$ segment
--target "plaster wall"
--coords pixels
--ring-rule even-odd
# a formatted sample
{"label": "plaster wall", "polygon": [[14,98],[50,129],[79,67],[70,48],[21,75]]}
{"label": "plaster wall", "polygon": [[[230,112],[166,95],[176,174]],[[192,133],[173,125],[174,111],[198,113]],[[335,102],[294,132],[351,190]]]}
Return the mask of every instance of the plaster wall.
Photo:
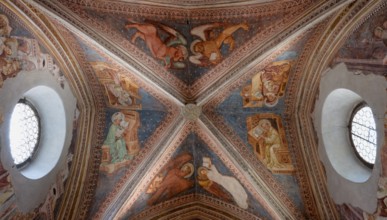
{"label": "plaster wall", "polygon": [[[369,213],[375,213],[377,206],[377,199],[376,195],[378,183],[381,171],[381,159],[380,154],[381,148],[384,142],[384,114],[386,110],[387,102],[387,95],[386,93],[387,83],[384,77],[372,74],[365,75],[360,72],[352,72],[347,70],[346,65],[342,63],[331,69],[327,70],[321,78],[319,96],[315,104],[314,121],[314,125],[317,132],[319,143],[319,157],[325,167],[327,178],[327,184],[330,195],[336,204],[342,204],[346,203],[360,208]],[[356,157],[350,144],[347,125],[353,108],[361,101],[365,101],[372,110],[374,115],[376,125],[377,137],[377,154],[375,164],[372,170],[365,167]]]}
{"label": "plaster wall", "polygon": [[[67,83],[61,88],[58,78],[48,71],[20,71],[15,78],[7,79],[0,91],[0,111],[3,115],[5,121],[0,125],[1,143],[1,161],[5,169],[9,171],[16,198],[16,202],[20,211],[25,212],[31,211],[38,206],[43,203],[52,185],[56,182],[58,174],[64,169],[67,169],[67,156],[72,137],[73,121],[76,105],[76,100]],[[20,170],[14,166],[9,147],[9,127],[10,119],[13,108],[21,97],[27,97],[35,106],[40,115],[41,125],[41,130],[40,145],[36,155],[37,155],[27,167]]]}

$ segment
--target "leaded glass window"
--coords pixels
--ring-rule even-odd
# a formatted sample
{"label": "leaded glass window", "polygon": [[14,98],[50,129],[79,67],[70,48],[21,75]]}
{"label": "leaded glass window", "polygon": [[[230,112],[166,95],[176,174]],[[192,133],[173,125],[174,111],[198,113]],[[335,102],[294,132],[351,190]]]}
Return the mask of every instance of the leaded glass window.
{"label": "leaded glass window", "polygon": [[350,122],[350,132],[352,143],[357,155],[367,166],[372,168],[375,162],[376,154],[376,141],[377,137],[375,121],[373,115],[371,108],[363,103],[356,107],[353,113],[352,118]]}
{"label": "leaded glass window", "polygon": [[25,99],[21,99],[15,106],[11,116],[10,127],[10,141],[11,155],[17,167],[21,167],[25,165],[31,158],[36,150],[39,142],[40,130],[40,125],[38,113],[34,107],[30,102]]}

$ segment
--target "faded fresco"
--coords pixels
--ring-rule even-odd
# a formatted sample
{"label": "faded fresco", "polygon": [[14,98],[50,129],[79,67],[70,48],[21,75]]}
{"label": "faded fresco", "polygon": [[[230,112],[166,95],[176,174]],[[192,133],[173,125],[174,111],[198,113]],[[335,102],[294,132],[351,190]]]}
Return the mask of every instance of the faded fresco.
{"label": "faded fresco", "polygon": [[91,64],[96,73],[99,80],[104,87],[109,107],[123,109],[133,109],[131,110],[141,109],[139,90],[139,86],[135,83],[127,76],[121,71],[116,68],[110,66],[104,62],[92,62]]}
{"label": "faded fresco", "polygon": [[157,175],[147,189],[145,193],[150,196],[146,203],[150,206],[155,204],[169,199],[193,187],[195,182],[192,177],[195,169],[193,163],[193,158],[192,154],[188,153],[183,153],[178,155],[166,164]]}
{"label": "faded fresco", "polygon": [[[99,61],[90,62],[100,82],[104,86],[104,90],[106,97],[106,103],[111,110],[107,120],[108,129],[102,147],[102,158],[100,170],[108,174],[112,174],[123,167],[128,166],[131,162],[139,153],[141,149],[141,144],[149,137],[165,115],[166,110],[163,105],[138,86],[124,70],[120,70],[105,62]],[[155,123],[149,127],[143,124]],[[144,130],[147,135],[144,137]],[[142,134],[140,138],[139,132]]]}
{"label": "faded fresco", "polygon": [[234,177],[221,174],[218,170],[215,164],[213,164],[211,158],[207,157],[202,157],[202,166],[199,167],[197,171],[198,175],[197,177],[199,185],[204,189],[211,194],[228,202],[235,202],[240,208],[247,209],[249,205],[248,204],[248,196],[244,188],[240,182]]}
{"label": "faded fresco", "polygon": [[139,152],[140,148],[138,138],[138,127],[140,126],[139,113],[132,111],[119,111],[114,113],[111,117],[111,124],[102,147],[102,159],[100,167],[100,170],[109,173],[113,172],[120,168],[129,164]]}
{"label": "faded fresco", "polygon": [[251,155],[255,156],[256,160],[263,164],[272,175],[277,182],[287,193],[299,210],[304,210],[304,205],[300,194],[298,181],[295,175],[296,169],[293,152],[289,149],[290,143],[285,132],[284,126],[283,115],[286,108],[285,99],[289,83],[292,79],[292,74],[298,61],[299,54],[302,50],[309,36],[307,35],[292,46],[286,51],[279,55],[266,65],[261,68],[256,68],[254,72],[249,73],[249,77],[245,81],[235,82],[235,87],[229,91],[220,91],[219,104],[214,105],[214,111],[211,120],[216,122],[217,127],[231,130],[234,139],[239,139],[246,147]]}
{"label": "faded fresco", "polygon": [[387,76],[387,16],[382,9],[378,14],[365,22],[350,35],[348,39],[338,52],[332,62],[332,66],[338,63],[344,62],[349,70],[356,71],[361,71],[365,73],[373,73]]}
{"label": "faded fresco", "polygon": [[225,25],[220,23],[212,23],[210,24],[206,24],[195,27],[190,30],[190,32],[194,37],[200,39],[194,39],[190,46],[191,51],[193,55],[189,57],[190,62],[197,65],[202,66],[208,66],[215,65],[221,62],[223,59],[221,48],[227,45],[228,49],[223,53],[231,53],[235,46],[235,41],[233,35],[239,28],[248,32],[249,26],[245,24]]}
{"label": "faded fresco", "polygon": [[285,135],[284,129],[281,120],[280,116],[270,113],[264,113],[251,116],[247,118],[248,141],[253,148],[255,154],[260,161],[265,164],[268,169],[274,173],[280,173],[285,174],[294,172],[294,168],[291,161]]}
{"label": "faded fresco", "polygon": [[92,65],[98,78],[105,89],[105,94],[107,98],[107,104],[110,107],[122,110],[114,113],[111,117],[109,129],[102,147],[102,159],[100,167],[100,170],[109,173],[111,173],[129,164],[132,159],[138,154],[140,149],[138,135],[138,129],[140,126],[140,115],[136,110],[141,110],[141,97],[139,93],[139,86],[132,82],[129,77],[125,75],[117,69],[111,67],[103,62],[91,62]]}
{"label": "faded fresco", "polygon": [[14,77],[22,70],[28,71],[37,70],[48,70],[56,77],[63,88],[64,76],[60,72],[59,67],[55,63],[52,57],[48,54],[43,52],[37,40],[36,40],[31,37],[26,37],[22,35],[18,35],[19,28],[12,27],[7,16],[3,14],[0,14],[0,89],[6,79]]}
{"label": "faded fresco", "polygon": [[[45,52],[45,50],[28,30],[21,27],[16,21],[11,19],[7,15],[0,13],[0,89],[7,79],[15,77],[21,71],[47,70],[57,79],[58,84],[64,89],[66,79],[55,62],[52,56]],[[77,124],[79,113],[76,112],[73,122],[73,136],[71,145],[67,157],[67,163],[57,175],[55,183],[51,186],[44,202],[32,212],[28,214],[32,218],[42,216],[47,219],[55,219],[55,215],[54,210],[59,204],[64,191],[64,186],[71,164],[74,151],[74,145],[76,141]],[[14,192],[10,173],[5,169],[0,160],[0,219],[20,219],[26,217],[25,213],[20,213],[16,206],[16,198]],[[2,123],[2,115],[0,112],[0,123]]]}
{"label": "faded fresco", "polygon": [[[185,63],[188,57],[188,48],[187,37],[183,36],[180,32],[168,26],[158,22],[148,21],[144,23],[139,23],[129,19],[128,23],[125,26],[126,29],[136,29],[135,33],[131,36],[130,41],[133,44],[138,45],[135,40],[139,39],[143,41],[153,57],[161,61],[165,68],[169,69],[173,68],[178,69],[183,69],[187,67]],[[189,55],[189,60],[193,65],[209,67],[220,63],[225,55],[231,53],[233,49],[237,46],[232,35],[240,29],[248,32],[249,26],[246,24],[238,24],[232,25],[221,23],[211,23],[197,26],[192,28],[189,33],[193,39],[189,46],[190,50],[193,55]],[[227,50],[223,50],[221,49],[227,46]]]}
{"label": "faded fresco", "polygon": [[[89,9],[84,9],[88,17],[93,20],[106,30],[112,31],[117,39],[116,42],[121,42],[123,49],[127,48],[127,53],[132,54],[140,59],[143,53],[160,65],[160,69],[163,68],[173,75],[173,77],[164,74],[158,76],[168,80],[179,80],[178,84],[182,83],[187,85],[191,85],[211,70],[229,57],[239,49],[243,48],[244,44],[258,34],[266,30],[270,29],[272,24],[278,22],[279,24],[282,16],[274,14],[268,16],[246,17],[242,20],[239,18],[223,20],[210,19],[209,21],[201,20],[192,20],[188,21],[184,18],[172,17],[170,19],[157,20],[153,17],[146,18],[132,17],[121,14],[117,14],[112,16],[106,12],[96,11]],[[134,46],[137,50],[129,49],[129,45]],[[236,62],[235,58],[232,62]],[[142,60],[144,64],[147,62]]]}
{"label": "faded fresco", "polygon": [[[80,39],[77,40],[85,55],[88,62],[93,69],[94,73],[102,87],[105,98],[106,108],[105,128],[102,145],[100,146],[101,154],[101,161],[99,169],[100,173],[95,196],[97,202],[93,203],[92,210],[96,211],[101,204],[110,194],[114,189],[119,181],[126,176],[129,168],[133,167],[134,162],[138,163],[144,155],[145,150],[149,150],[150,147],[148,142],[154,134],[158,127],[162,125],[168,113],[168,109],[159,98],[152,96],[150,92],[141,87],[129,71],[109,62],[108,58],[101,54],[101,52],[90,46]],[[137,157],[142,154],[141,158]]]}
{"label": "faded fresco", "polygon": [[261,107],[264,105],[268,107],[274,107],[278,102],[279,98],[284,95],[289,73],[291,66],[291,62],[288,60],[283,60],[281,61],[273,62],[257,73],[253,76],[249,85],[245,86],[242,90],[241,95],[243,99],[243,107]]}
{"label": "faded fresco", "polygon": [[17,209],[16,206],[16,198],[12,184],[10,173],[4,168],[1,161],[0,162],[0,213],[0,219],[10,218],[15,215]]}
{"label": "faded fresco", "polygon": [[[181,69],[186,67],[184,61],[188,58],[187,42],[186,38],[182,34],[175,30],[167,26],[160,23],[152,22],[155,24],[149,23],[144,23],[142,24],[135,21],[130,20],[125,26],[126,29],[134,29],[136,30],[131,39],[131,43],[136,44],[136,40],[140,39],[145,42],[146,46],[150,51],[153,57],[161,61],[166,69],[175,68]],[[159,32],[162,32],[167,36],[162,38],[163,34]]]}
{"label": "faded fresco", "polygon": [[171,159],[164,165],[132,207],[125,217],[129,219],[137,214],[163,202],[184,195],[195,193],[203,194],[217,198],[246,210],[256,215],[270,219],[270,215],[259,204],[245,188],[238,179],[234,177],[230,170],[219,158],[215,153],[211,151],[203,141],[195,133],[190,133],[173,155]]}

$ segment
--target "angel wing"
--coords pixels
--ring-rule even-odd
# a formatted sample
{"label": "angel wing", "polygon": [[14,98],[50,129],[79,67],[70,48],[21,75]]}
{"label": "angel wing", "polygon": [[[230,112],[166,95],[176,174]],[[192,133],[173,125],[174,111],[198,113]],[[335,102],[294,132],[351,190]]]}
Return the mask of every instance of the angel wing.
{"label": "angel wing", "polygon": [[198,65],[203,65],[202,60],[201,62],[201,58],[204,56],[202,54],[198,53],[195,54],[197,55],[191,55],[189,58],[190,62],[191,62]]}
{"label": "angel wing", "polygon": [[211,29],[212,29],[219,26],[221,24],[217,23],[211,23],[213,24],[208,24],[202,25],[192,28],[190,32],[191,34],[196,36],[200,38],[204,41],[209,40],[206,37],[205,31]]}
{"label": "angel wing", "polygon": [[160,28],[167,32],[175,37],[175,39],[169,40],[165,43],[169,46],[173,46],[171,45],[178,44],[187,45],[187,40],[184,36],[174,29],[162,24],[159,24]]}
{"label": "angel wing", "polygon": [[187,45],[187,41],[183,35],[176,30],[170,27],[163,24],[152,21],[146,21],[148,22],[159,27],[166,32],[174,37],[173,39],[169,40],[166,41],[167,46],[170,46],[178,44]]}

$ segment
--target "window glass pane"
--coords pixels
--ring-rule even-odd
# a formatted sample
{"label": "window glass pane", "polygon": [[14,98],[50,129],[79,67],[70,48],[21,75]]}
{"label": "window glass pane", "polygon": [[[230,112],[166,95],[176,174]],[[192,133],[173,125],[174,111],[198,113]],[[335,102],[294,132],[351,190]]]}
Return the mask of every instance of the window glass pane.
{"label": "window glass pane", "polygon": [[39,133],[39,120],[35,110],[33,110],[29,103],[20,102],[16,104],[11,117],[10,132],[10,141],[11,155],[16,165],[20,164],[26,161],[30,157],[31,157],[38,143]]}
{"label": "window glass pane", "polygon": [[360,157],[365,161],[370,164],[374,164],[376,156],[376,128],[374,118],[371,109],[367,106],[363,106],[357,110],[354,115],[351,122],[351,131],[352,135],[351,136],[355,149]]}

